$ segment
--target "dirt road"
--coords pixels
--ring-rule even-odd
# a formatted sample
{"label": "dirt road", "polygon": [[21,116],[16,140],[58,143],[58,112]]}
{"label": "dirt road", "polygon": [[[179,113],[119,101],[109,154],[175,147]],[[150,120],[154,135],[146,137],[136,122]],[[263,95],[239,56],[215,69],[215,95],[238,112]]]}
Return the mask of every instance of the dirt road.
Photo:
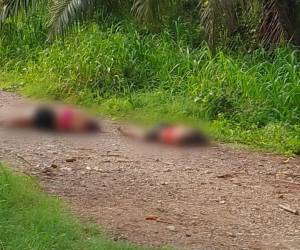
{"label": "dirt road", "polygon": [[[123,239],[142,244],[158,246],[169,245],[184,249],[300,249],[300,217],[282,209],[278,205],[286,205],[300,212],[300,157],[288,159],[282,156],[238,150],[222,145],[206,149],[194,149],[190,151],[168,148],[164,149],[135,144],[121,137],[115,129],[120,125],[105,121],[104,126],[106,132],[96,137],[72,137],[43,134],[37,135],[30,132],[23,136],[17,131],[0,130],[0,160],[5,160],[19,170],[37,176],[46,191],[64,198],[71,206],[76,214],[87,220],[98,223],[110,231],[117,239]],[[25,101],[14,94],[0,91],[0,113],[12,104]]]}

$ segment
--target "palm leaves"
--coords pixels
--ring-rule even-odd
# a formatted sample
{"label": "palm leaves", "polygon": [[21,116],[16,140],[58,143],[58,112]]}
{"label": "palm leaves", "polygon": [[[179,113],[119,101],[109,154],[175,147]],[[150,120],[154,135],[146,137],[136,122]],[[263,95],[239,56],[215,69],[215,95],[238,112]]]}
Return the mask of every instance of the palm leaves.
{"label": "palm leaves", "polygon": [[[211,47],[215,46],[225,31],[229,36],[237,32],[240,25],[240,21],[244,14],[255,5],[259,4],[262,11],[262,20],[258,29],[261,39],[268,43],[277,43],[283,39],[289,39],[293,36],[292,21],[291,19],[294,6],[297,0],[255,0],[251,1],[243,0],[199,0],[199,5],[195,4],[195,10],[200,6],[200,16],[201,22],[208,36],[208,41]],[[50,16],[49,21],[50,35],[53,36],[64,33],[69,26],[76,20],[81,21],[96,12],[100,6],[119,6],[124,5],[124,0],[50,0]],[[151,22],[159,20],[167,12],[169,7],[179,5],[187,0],[132,0],[128,2],[132,6],[131,11],[137,18],[145,22]],[[47,4],[48,0],[0,0],[0,23],[10,18],[15,18],[21,13],[27,13],[39,2]]]}
{"label": "palm leaves", "polygon": [[0,0],[0,22],[2,22],[5,20],[10,17],[14,17],[19,16],[17,15],[21,12],[29,13],[27,12],[36,4],[37,0]]}
{"label": "palm leaves", "polygon": [[89,0],[55,0],[50,9],[50,19],[49,23],[50,29],[50,35],[52,35],[64,33],[65,29],[69,26],[71,22],[83,14],[86,9],[87,8],[91,6],[94,2],[95,1]]}
{"label": "palm leaves", "polygon": [[257,5],[260,6],[261,12],[261,22],[259,22],[257,27],[258,37],[262,40],[264,44],[278,44],[283,41],[289,41],[300,42],[299,34],[297,38],[295,32],[297,29],[296,25],[297,21],[296,18],[297,4],[297,0],[254,0],[250,1],[240,0],[207,0],[202,2],[204,6],[201,11],[201,17],[202,23],[208,35],[208,44],[213,48],[216,44],[219,38],[225,34],[220,33],[225,31],[230,35],[234,34],[238,29],[240,20],[253,8],[256,8]]}
{"label": "palm leaves", "polygon": [[263,6],[263,12],[261,24],[259,30],[260,35],[263,42],[268,44],[272,43],[277,44],[281,42],[293,39],[295,34],[295,19],[296,1],[290,0],[265,0]]}
{"label": "palm leaves", "polygon": [[248,5],[254,3],[252,2],[250,3],[244,0],[207,0],[203,2],[202,7],[200,11],[201,22],[205,30],[208,37],[208,43],[212,49],[215,46],[222,35],[223,36],[225,32],[230,36],[234,34],[238,30],[239,26],[239,20],[241,15],[243,14],[241,10],[248,9]]}
{"label": "palm leaves", "polygon": [[[100,0],[55,0],[50,9],[50,19],[49,23],[50,29],[50,34],[55,35],[63,33],[66,29],[74,20],[83,19],[93,14],[93,11],[100,7],[107,6],[116,6],[121,4],[119,0],[102,1]],[[169,0],[136,0],[132,2],[132,6],[131,10],[134,15],[141,20],[147,22],[151,22],[161,19],[163,9],[170,4],[175,1]]]}
{"label": "palm leaves", "polygon": [[134,0],[133,3],[132,10],[135,15],[141,20],[148,21],[152,21],[159,20],[162,15],[164,9],[168,6],[175,3],[175,1],[169,0]]}

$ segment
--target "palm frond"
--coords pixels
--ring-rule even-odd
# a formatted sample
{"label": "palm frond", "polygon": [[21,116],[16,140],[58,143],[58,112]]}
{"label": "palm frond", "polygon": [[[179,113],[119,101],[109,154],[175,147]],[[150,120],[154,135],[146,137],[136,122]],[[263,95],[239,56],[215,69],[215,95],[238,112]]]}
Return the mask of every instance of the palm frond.
{"label": "palm frond", "polygon": [[28,13],[31,9],[33,7],[37,4],[38,0],[0,0],[0,22],[4,22],[8,17],[16,18],[20,12]]}
{"label": "palm frond", "polygon": [[240,23],[239,23],[243,10],[247,9],[251,5],[253,1],[239,0],[201,0],[200,3],[200,17],[202,25],[208,37],[208,44],[213,51],[220,37],[227,33],[229,36],[234,34],[238,30]]}
{"label": "palm frond", "polygon": [[234,33],[235,31],[238,27],[238,23],[239,19],[238,14],[239,16],[238,8],[240,5],[244,5],[244,1],[234,0],[229,1],[227,0],[223,0],[221,1],[220,2],[221,7],[223,10],[224,14],[223,19],[224,17],[224,22],[226,26],[226,27],[230,34]]}
{"label": "palm frond", "polygon": [[132,8],[132,12],[136,15],[137,18],[143,21],[147,21],[150,22],[158,20],[161,18],[163,10],[175,2],[174,0],[134,0]]}
{"label": "palm frond", "polygon": [[262,40],[264,44],[277,44],[285,40],[286,41],[293,39],[294,33],[295,31],[293,27],[294,26],[293,21],[293,12],[296,8],[295,7],[296,2],[292,0],[280,1],[282,0],[265,0],[263,6],[262,21],[259,30],[259,35]]}
{"label": "palm frond", "polygon": [[214,49],[218,38],[219,29],[222,21],[223,11],[221,7],[220,2],[219,0],[210,0],[206,1],[203,1],[203,4],[201,9],[200,10],[200,17],[202,25],[208,37],[208,44],[211,49]]}
{"label": "palm frond", "polygon": [[80,18],[84,15],[87,8],[91,8],[96,4],[96,0],[55,0],[50,8],[50,21],[49,19],[50,35],[51,37],[64,33],[67,27],[75,20]]}

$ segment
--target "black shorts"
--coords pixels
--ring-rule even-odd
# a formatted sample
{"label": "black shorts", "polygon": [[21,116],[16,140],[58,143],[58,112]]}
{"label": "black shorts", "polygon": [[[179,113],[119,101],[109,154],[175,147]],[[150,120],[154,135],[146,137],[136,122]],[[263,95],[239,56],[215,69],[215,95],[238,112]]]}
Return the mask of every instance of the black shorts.
{"label": "black shorts", "polygon": [[181,143],[186,146],[205,146],[209,144],[208,138],[203,134],[200,132],[196,130],[192,130],[189,135],[188,135],[184,138],[183,139]]}
{"label": "black shorts", "polygon": [[55,128],[55,113],[51,108],[45,107],[39,107],[35,112],[33,120],[33,126],[38,129],[47,130],[54,130]]}

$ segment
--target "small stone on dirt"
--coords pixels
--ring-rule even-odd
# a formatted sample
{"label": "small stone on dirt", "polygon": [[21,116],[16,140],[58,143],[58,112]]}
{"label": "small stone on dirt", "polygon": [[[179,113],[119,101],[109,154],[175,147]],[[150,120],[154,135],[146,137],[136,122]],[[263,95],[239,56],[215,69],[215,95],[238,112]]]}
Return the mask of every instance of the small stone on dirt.
{"label": "small stone on dirt", "polygon": [[46,173],[52,172],[52,169],[48,168],[44,168],[46,169],[42,169],[44,170],[41,172]]}
{"label": "small stone on dirt", "polygon": [[170,231],[175,232],[176,230],[175,226],[169,225],[171,226],[167,226],[167,229]]}
{"label": "small stone on dirt", "polygon": [[86,170],[91,170],[91,167],[86,167]]}
{"label": "small stone on dirt", "polygon": [[226,179],[229,178],[233,178],[233,175],[231,174],[227,174],[229,173],[226,174],[218,175],[217,178],[222,178]]}
{"label": "small stone on dirt", "polygon": [[279,194],[278,197],[278,198],[283,199],[284,197],[284,195],[283,194]]}
{"label": "small stone on dirt", "polygon": [[191,225],[194,226],[196,226],[197,225],[197,221],[191,221]]}
{"label": "small stone on dirt", "polygon": [[145,218],[145,219],[149,221],[155,221],[159,219],[159,217],[154,215],[150,215]]}
{"label": "small stone on dirt", "polygon": [[55,169],[59,167],[55,164],[51,164],[51,166],[50,167]]}
{"label": "small stone on dirt", "polygon": [[71,172],[72,170],[72,169],[68,167],[64,167],[60,169],[64,171]]}
{"label": "small stone on dirt", "polygon": [[71,163],[76,161],[76,159],[74,158],[69,158],[65,160],[67,161],[65,162]]}
{"label": "small stone on dirt", "polygon": [[236,235],[232,233],[229,233],[228,236],[232,238],[236,238]]}
{"label": "small stone on dirt", "polygon": [[52,169],[48,167],[46,168],[41,172],[48,176],[53,176],[54,175],[53,170],[54,169]]}

